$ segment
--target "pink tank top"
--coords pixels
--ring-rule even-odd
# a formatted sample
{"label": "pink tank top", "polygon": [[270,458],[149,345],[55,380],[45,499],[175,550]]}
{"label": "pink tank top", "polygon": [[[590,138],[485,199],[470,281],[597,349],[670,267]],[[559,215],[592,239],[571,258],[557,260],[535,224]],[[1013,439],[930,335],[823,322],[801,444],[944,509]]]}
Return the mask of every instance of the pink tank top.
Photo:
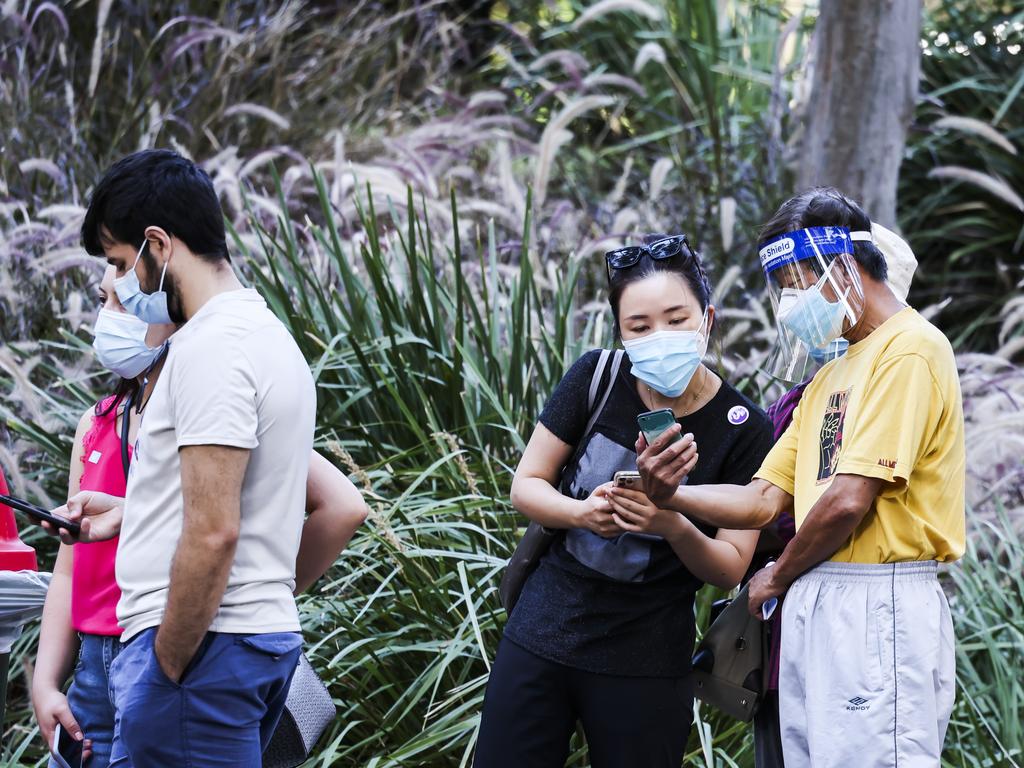
{"label": "pink tank top", "polygon": [[[115,562],[118,538],[107,541],[74,544],[71,608],[72,626],[76,631],[93,635],[120,636],[122,632],[116,618],[116,607],[121,595],[115,576]],[[84,435],[82,459],[84,466],[81,482],[81,490],[95,491],[121,497],[125,496],[126,480],[123,467],[120,436],[117,429],[115,409],[104,416],[94,416],[92,428]],[[100,402],[99,410],[104,411],[114,402],[113,396]]]}

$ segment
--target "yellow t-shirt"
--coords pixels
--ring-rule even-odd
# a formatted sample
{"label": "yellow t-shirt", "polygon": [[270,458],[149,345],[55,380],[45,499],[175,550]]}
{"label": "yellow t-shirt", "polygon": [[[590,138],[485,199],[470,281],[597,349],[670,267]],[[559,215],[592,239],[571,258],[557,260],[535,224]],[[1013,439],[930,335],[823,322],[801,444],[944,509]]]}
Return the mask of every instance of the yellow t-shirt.
{"label": "yellow t-shirt", "polygon": [[875,502],[848,542],[834,554],[831,561],[875,564],[925,560],[950,561],[962,556],[965,545],[965,448],[961,391],[953,351],[944,335],[910,307],[894,315],[863,340],[850,346],[847,354],[823,367],[808,385],[788,427],[755,475],[794,495],[795,524],[799,527],[837,474],[852,474],[886,480]]}

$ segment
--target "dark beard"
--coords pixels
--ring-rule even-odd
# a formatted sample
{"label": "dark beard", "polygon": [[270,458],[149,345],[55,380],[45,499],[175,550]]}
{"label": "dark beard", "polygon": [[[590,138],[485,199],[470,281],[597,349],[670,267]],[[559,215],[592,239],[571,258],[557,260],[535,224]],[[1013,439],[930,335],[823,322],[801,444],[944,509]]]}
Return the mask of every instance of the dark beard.
{"label": "dark beard", "polygon": [[[174,324],[180,326],[186,322],[181,296],[176,279],[169,269],[164,276],[162,289],[167,295],[167,304],[168,314]],[[161,290],[160,281],[163,265],[156,262],[148,247],[142,252],[142,259],[145,265],[147,277],[146,285],[140,279],[140,287],[144,293],[153,293]]]}
{"label": "dark beard", "polygon": [[165,280],[165,287],[164,289],[167,293],[168,314],[175,325],[179,327],[185,323],[186,319],[180,292],[177,281],[171,274],[168,274]]}

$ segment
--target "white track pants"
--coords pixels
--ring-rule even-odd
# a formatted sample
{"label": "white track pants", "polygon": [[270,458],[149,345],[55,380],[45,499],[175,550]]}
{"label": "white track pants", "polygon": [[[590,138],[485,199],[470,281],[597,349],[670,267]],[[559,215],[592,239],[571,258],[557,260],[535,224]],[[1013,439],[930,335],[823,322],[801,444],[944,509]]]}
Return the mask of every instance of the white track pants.
{"label": "white track pants", "polygon": [[784,600],[780,677],[780,716],[785,768],[937,768],[955,696],[955,658],[953,628],[948,605],[937,579],[935,561],[879,565],[823,563],[792,584]]}

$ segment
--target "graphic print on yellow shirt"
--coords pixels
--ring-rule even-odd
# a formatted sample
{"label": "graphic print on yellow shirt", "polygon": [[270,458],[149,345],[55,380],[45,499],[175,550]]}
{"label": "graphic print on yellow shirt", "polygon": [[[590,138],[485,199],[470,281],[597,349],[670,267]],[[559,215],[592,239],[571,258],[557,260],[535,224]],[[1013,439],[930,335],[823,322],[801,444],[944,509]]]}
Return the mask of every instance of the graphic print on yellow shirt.
{"label": "graphic print on yellow shirt", "polygon": [[794,512],[798,528],[838,474],[853,474],[885,481],[875,502],[849,540],[831,559],[838,562],[881,563],[922,560],[952,561],[962,555],[965,543],[964,497],[965,487],[965,453],[962,402],[955,360],[949,341],[914,310],[908,307],[894,315],[862,341],[852,345],[846,355],[822,367],[806,389],[789,426],[755,476],[775,485],[794,496]]}
{"label": "graphic print on yellow shirt", "polygon": [[844,423],[847,405],[851,390],[832,393],[829,397],[822,423],[820,434],[820,459],[817,480],[818,484],[829,482],[834,474],[842,444]]}

